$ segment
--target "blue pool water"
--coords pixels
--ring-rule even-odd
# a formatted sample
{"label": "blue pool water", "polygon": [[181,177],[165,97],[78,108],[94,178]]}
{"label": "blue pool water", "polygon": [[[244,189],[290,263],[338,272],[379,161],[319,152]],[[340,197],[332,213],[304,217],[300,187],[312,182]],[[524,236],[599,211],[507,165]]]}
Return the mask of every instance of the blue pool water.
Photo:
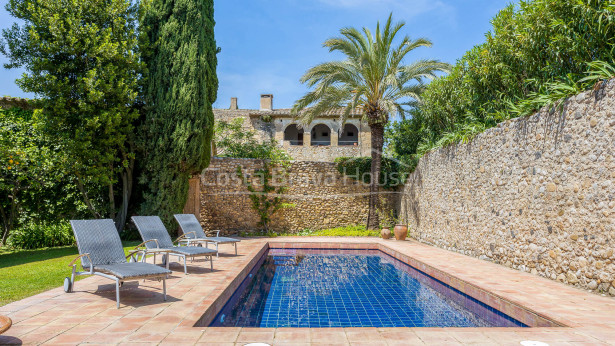
{"label": "blue pool water", "polygon": [[271,249],[261,259],[214,320],[210,326],[271,327],[496,327],[525,327],[522,323],[377,250],[324,250],[302,249]]}

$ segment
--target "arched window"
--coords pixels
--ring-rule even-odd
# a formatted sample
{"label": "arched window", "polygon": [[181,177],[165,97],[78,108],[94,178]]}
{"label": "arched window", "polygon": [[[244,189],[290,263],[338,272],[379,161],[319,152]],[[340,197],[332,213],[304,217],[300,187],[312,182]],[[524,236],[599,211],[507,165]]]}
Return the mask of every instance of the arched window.
{"label": "arched window", "polygon": [[343,145],[350,145],[354,146],[358,145],[358,129],[355,125],[349,124],[345,124],[345,125],[341,134],[340,132],[339,138],[338,145],[342,146]]}
{"label": "arched window", "polygon": [[289,124],[291,125],[287,126],[284,132],[284,141],[289,141],[291,145],[303,146],[303,139],[304,131],[303,129],[299,129],[297,125],[295,124]]}
{"label": "arched window", "polygon": [[331,143],[331,132],[330,128],[326,125],[322,124],[318,124],[312,128],[311,135],[311,146],[329,146]]}

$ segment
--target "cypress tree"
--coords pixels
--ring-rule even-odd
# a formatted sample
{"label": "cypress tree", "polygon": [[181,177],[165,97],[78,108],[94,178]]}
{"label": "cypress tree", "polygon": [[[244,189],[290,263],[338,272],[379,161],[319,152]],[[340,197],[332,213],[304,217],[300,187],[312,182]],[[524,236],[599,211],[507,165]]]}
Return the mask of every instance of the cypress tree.
{"label": "cypress tree", "polygon": [[214,123],[212,105],[216,99],[218,83],[216,72],[217,60],[216,55],[218,51],[214,37],[213,0],[146,0],[141,3],[141,43],[143,60],[146,66],[143,87],[144,116],[140,134],[142,152],[140,181],[144,189],[141,210],[142,215],[159,215],[168,226],[172,225],[173,214],[181,212],[187,199],[188,179],[192,174],[198,173],[208,166],[211,154],[210,146]]}

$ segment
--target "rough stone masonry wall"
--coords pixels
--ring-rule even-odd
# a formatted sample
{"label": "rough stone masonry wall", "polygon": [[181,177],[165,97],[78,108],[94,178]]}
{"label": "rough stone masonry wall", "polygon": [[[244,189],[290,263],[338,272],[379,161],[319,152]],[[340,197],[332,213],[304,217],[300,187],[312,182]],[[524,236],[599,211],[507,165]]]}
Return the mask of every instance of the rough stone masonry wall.
{"label": "rough stone masonry wall", "polygon": [[530,117],[508,121],[479,135],[470,143],[433,152],[422,158],[416,170],[407,181],[401,203],[401,214],[410,224],[412,237],[424,242],[587,289],[615,295],[615,90],[615,80],[611,80],[605,87],[597,91],[585,92],[566,101],[562,112],[544,110]]}
{"label": "rough stone masonry wall", "polygon": [[[279,210],[274,216],[272,222],[272,229],[276,231],[287,231],[294,232],[308,229],[315,230],[351,225],[365,224],[368,213],[368,185],[343,176],[338,172],[334,163],[324,162],[296,161],[290,166],[287,184],[288,189],[285,193],[285,202],[294,204],[294,207]],[[241,166],[244,174],[252,175],[256,169],[262,168],[262,160],[223,158],[214,158],[209,166],[201,175],[200,215],[201,223],[206,230],[220,229],[225,233],[232,233],[238,231],[253,231],[258,229],[259,216],[252,208],[252,204],[246,187],[236,176],[237,167]],[[398,194],[383,194],[387,198],[385,209],[397,208]]]}

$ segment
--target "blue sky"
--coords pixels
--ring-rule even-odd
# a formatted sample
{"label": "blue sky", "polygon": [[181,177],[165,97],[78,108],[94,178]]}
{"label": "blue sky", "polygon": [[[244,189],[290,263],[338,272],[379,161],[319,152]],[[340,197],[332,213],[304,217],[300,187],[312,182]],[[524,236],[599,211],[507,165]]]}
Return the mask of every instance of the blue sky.
{"label": "blue sky", "polygon": [[[393,11],[394,19],[406,21],[406,25],[401,32],[414,38],[427,36],[435,45],[431,48],[419,48],[408,59],[433,58],[452,63],[473,46],[484,41],[484,35],[490,28],[490,19],[512,0],[215,0],[216,40],[222,50],[218,55],[218,72],[219,84],[218,99],[214,106],[218,108],[229,108],[230,97],[238,97],[239,108],[258,108],[260,93],[274,93],[274,108],[287,108],[307,90],[299,81],[302,74],[310,67],[319,63],[340,58],[321,47],[325,39],[338,35],[339,29],[347,26],[375,28],[376,21],[385,21],[389,13]],[[13,82],[23,71],[0,68],[0,95],[33,97],[24,93]],[[9,27],[14,20],[4,8],[8,0],[0,0],[0,28]],[[0,56],[0,63],[6,62],[5,56]]]}

